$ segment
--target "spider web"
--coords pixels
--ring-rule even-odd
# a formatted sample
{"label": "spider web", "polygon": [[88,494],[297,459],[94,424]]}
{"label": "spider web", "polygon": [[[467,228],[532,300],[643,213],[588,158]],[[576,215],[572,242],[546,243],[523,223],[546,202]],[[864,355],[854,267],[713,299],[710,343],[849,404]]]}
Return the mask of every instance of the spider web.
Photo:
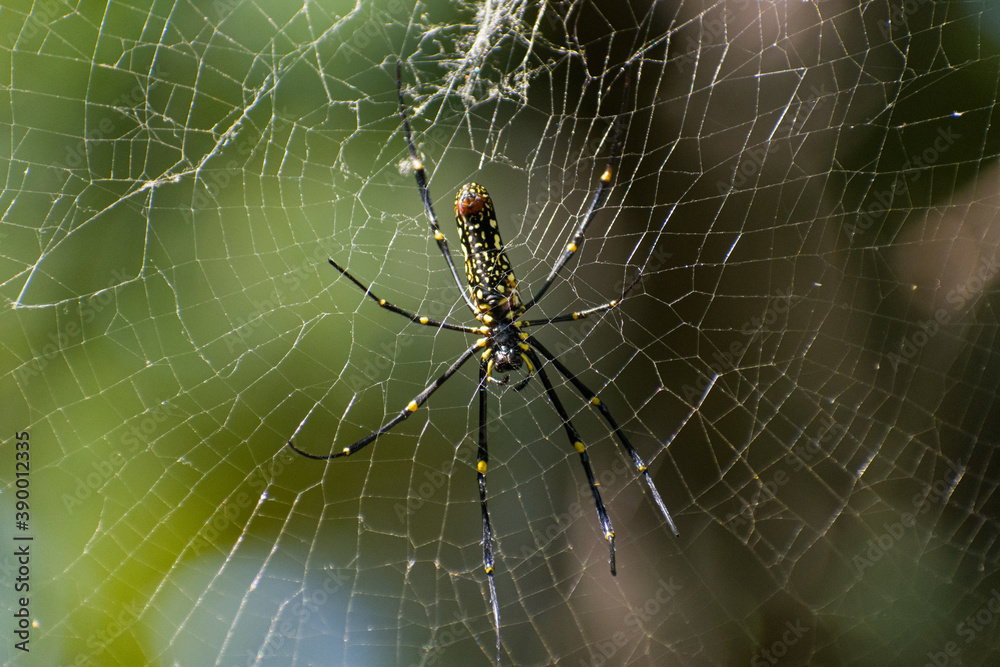
{"label": "spider web", "polygon": [[[403,90],[443,231],[458,249],[450,205],[458,186],[473,179],[489,187],[523,293],[537,289],[565,246],[604,168],[613,121],[625,98],[623,157],[607,207],[596,217],[581,251],[532,314],[551,316],[604,303],[642,276],[622,306],[597,319],[541,328],[536,335],[602,397],[641,453],[681,530],[674,538],[601,419],[550,366],[548,373],[587,443],[616,532],[618,575],[613,578],[582,470],[539,383],[490,387],[490,499],[505,664],[625,665],[982,664],[995,660],[999,644],[997,393],[998,142],[995,129],[1000,11],[987,2],[616,2],[381,2],[80,4],[47,0],[0,9],[6,152],[2,197],[3,537],[15,536],[14,432],[31,433],[30,655],[4,642],[4,658],[48,664],[490,665],[495,644],[483,566],[474,452],[479,414],[471,363],[392,433],[350,458],[316,463],[293,455],[285,441],[322,455],[353,442],[389,419],[471,343],[463,334],[420,327],[376,306],[325,262],[332,256],[383,298],[428,316],[469,325],[471,318],[428,231],[398,119],[394,64],[403,60]],[[2,560],[5,608],[18,612],[12,546]]]}

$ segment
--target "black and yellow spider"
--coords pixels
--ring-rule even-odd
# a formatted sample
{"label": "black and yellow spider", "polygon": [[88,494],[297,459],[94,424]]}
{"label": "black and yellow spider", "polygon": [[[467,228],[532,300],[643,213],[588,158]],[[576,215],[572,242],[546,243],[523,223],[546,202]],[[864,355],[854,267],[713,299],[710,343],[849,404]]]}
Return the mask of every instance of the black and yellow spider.
{"label": "black and yellow spider", "polygon": [[330,258],[329,263],[383,308],[399,314],[418,324],[480,336],[443,374],[424,388],[404,409],[377,430],[335,453],[321,456],[305,452],[289,441],[287,445],[300,455],[317,460],[327,460],[353,454],[378,439],[415,412],[438,389],[478,352],[479,360],[479,417],[477,471],[483,523],[483,551],[497,642],[497,661],[501,655],[499,608],[494,580],[493,533],[487,508],[486,479],[488,459],[487,436],[487,381],[505,383],[508,379],[496,380],[493,374],[505,374],[526,367],[526,376],[514,386],[520,391],[536,374],[558,415],[573,448],[578,452],[591,490],[602,531],[610,549],[611,575],[616,574],[614,535],[584,443],[568,415],[536,353],[540,353],[601,414],[647,484],[658,507],[675,535],[679,533],[647,470],[647,466],[608,409],[593,391],[526,330],[532,327],[581,319],[619,306],[620,298],[589,309],[536,320],[521,319],[545,294],[563,268],[584,243],[585,231],[608,197],[615,168],[619,160],[619,141],[624,107],[612,126],[612,146],[606,167],[582,221],[541,287],[527,303],[522,303],[513,269],[504,249],[492,200],[484,187],[473,182],[462,186],[455,199],[455,213],[463,249],[468,292],[463,287],[431,202],[426,173],[414,145],[402,95],[401,64],[397,63],[397,90],[406,143],[414,167],[418,189],[436,241],[468,307],[481,324],[475,327],[453,324],[414,314],[374,295],[369,288]]}

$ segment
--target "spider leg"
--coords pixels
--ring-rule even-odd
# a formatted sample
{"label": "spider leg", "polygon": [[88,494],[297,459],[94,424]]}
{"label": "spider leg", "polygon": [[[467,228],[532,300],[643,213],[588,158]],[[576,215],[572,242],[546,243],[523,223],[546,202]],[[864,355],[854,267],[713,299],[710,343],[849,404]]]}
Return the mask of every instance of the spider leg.
{"label": "spider leg", "polygon": [[412,414],[466,362],[481,348],[487,344],[487,339],[483,338],[479,340],[462,354],[444,373],[432,382],[419,394],[398,414],[376,431],[364,437],[339,451],[326,455],[317,455],[306,452],[297,448],[290,439],[287,444],[293,451],[307,458],[317,460],[328,460],[352,454],[358,451],[389,431]]}
{"label": "spider leg", "polygon": [[517,323],[522,327],[535,327],[543,325],[585,319],[591,315],[597,314],[611,309],[621,304],[619,300],[613,300],[602,305],[581,311],[577,311],[539,320],[522,320]]}
{"label": "spider leg", "polygon": [[428,215],[433,236],[445,259],[461,294],[467,305],[473,313],[478,313],[460,277],[452,258],[446,238],[440,229],[437,217],[433,209],[425,170],[414,145],[410,126],[406,113],[401,81],[402,61],[397,61],[396,73],[399,104],[399,111],[403,124],[405,137],[410,157],[415,169],[415,175],[422,202]]}
{"label": "spider leg", "polygon": [[568,415],[552,384],[549,380],[537,357],[531,349],[527,348],[524,352],[524,356],[531,360],[534,366],[534,374],[539,377],[552,404],[562,421],[571,444],[578,453],[588,480],[603,533],[609,544],[610,552],[609,562],[612,575],[616,575],[614,532],[611,522],[607,514],[589,458],[584,444]]}
{"label": "spider leg", "polygon": [[680,535],[670,513],[666,507],[648,472],[647,466],[634,447],[625,435],[607,407],[588,386],[582,382],[561,362],[533,337],[529,337],[528,342],[553,364],[556,368],[578,391],[591,405],[598,409],[620,443],[629,455],[636,469],[643,477],[649,488],[658,507],[665,518],[670,528],[675,535]]}
{"label": "spider leg", "polygon": [[571,312],[548,318],[537,320],[522,320],[518,322],[518,327],[530,327],[569,321],[574,321],[587,318],[591,315],[607,311],[620,305],[622,301],[631,289],[640,281],[642,276],[641,275],[624,290],[622,295],[619,299],[613,300],[601,305],[580,311]]}
{"label": "spider leg", "polygon": [[485,335],[487,332],[485,327],[476,328],[472,327],[457,325],[439,321],[426,317],[414,314],[372,294],[370,286],[366,286],[333,260],[329,259],[329,264],[351,281],[363,291],[381,307],[405,317],[416,323],[429,326],[479,335]]}
{"label": "spider leg", "polygon": [[605,169],[600,178],[598,187],[582,220],[576,229],[571,241],[569,242],[548,276],[533,298],[522,307],[521,312],[526,312],[538,302],[554,282],[558,274],[584,244],[586,230],[606,201],[610,192],[612,180],[620,159],[622,120],[625,115],[625,111],[629,89],[629,79],[626,72],[625,85],[622,97],[622,103],[621,108],[612,125],[612,145]]}
{"label": "spider leg", "polygon": [[488,577],[491,604],[495,627],[497,646],[497,666],[501,661],[501,645],[499,608],[494,578],[494,559],[493,544],[494,538],[487,506],[486,489],[486,472],[488,464],[487,425],[487,373],[485,365],[481,362],[480,369],[478,392],[479,396],[479,422],[477,468],[478,481],[483,523],[483,540],[484,568]]}

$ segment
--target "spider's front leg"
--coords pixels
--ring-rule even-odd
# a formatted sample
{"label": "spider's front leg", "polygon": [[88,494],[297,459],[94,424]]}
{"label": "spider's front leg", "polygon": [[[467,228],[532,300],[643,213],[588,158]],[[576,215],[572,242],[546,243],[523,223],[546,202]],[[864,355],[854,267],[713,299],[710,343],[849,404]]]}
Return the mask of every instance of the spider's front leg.
{"label": "spider's front leg", "polygon": [[371,287],[366,285],[356,278],[331,258],[328,261],[330,265],[351,281],[369,297],[381,307],[395,313],[403,316],[418,324],[458,331],[465,333],[484,335],[489,330],[484,326],[477,328],[446,323],[412,313],[378,297],[371,291]]}
{"label": "spider's front leg", "polygon": [[362,449],[373,442],[410,416],[422,405],[469,360],[473,357],[478,350],[486,345],[486,339],[479,339],[458,358],[442,375],[425,387],[425,389],[412,400],[394,417],[377,430],[352,444],[337,451],[324,455],[312,454],[296,447],[292,439],[288,440],[286,444],[299,455],[315,460],[327,460],[350,455]]}

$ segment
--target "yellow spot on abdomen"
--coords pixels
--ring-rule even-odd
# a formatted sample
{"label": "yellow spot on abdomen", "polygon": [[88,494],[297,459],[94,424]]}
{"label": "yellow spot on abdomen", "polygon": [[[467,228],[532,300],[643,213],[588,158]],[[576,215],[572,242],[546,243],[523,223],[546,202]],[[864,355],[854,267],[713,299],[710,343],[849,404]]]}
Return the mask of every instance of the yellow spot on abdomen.
{"label": "yellow spot on abdomen", "polygon": [[407,406],[407,410],[412,413],[413,412],[417,410],[419,406],[416,400],[411,400]]}
{"label": "yellow spot on abdomen", "polygon": [[578,441],[573,444],[576,451],[581,454],[585,452],[585,447],[584,443]]}
{"label": "yellow spot on abdomen", "polygon": [[485,474],[487,470],[487,462],[485,461],[479,461],[477,464],[477,471],[481,474]]}

